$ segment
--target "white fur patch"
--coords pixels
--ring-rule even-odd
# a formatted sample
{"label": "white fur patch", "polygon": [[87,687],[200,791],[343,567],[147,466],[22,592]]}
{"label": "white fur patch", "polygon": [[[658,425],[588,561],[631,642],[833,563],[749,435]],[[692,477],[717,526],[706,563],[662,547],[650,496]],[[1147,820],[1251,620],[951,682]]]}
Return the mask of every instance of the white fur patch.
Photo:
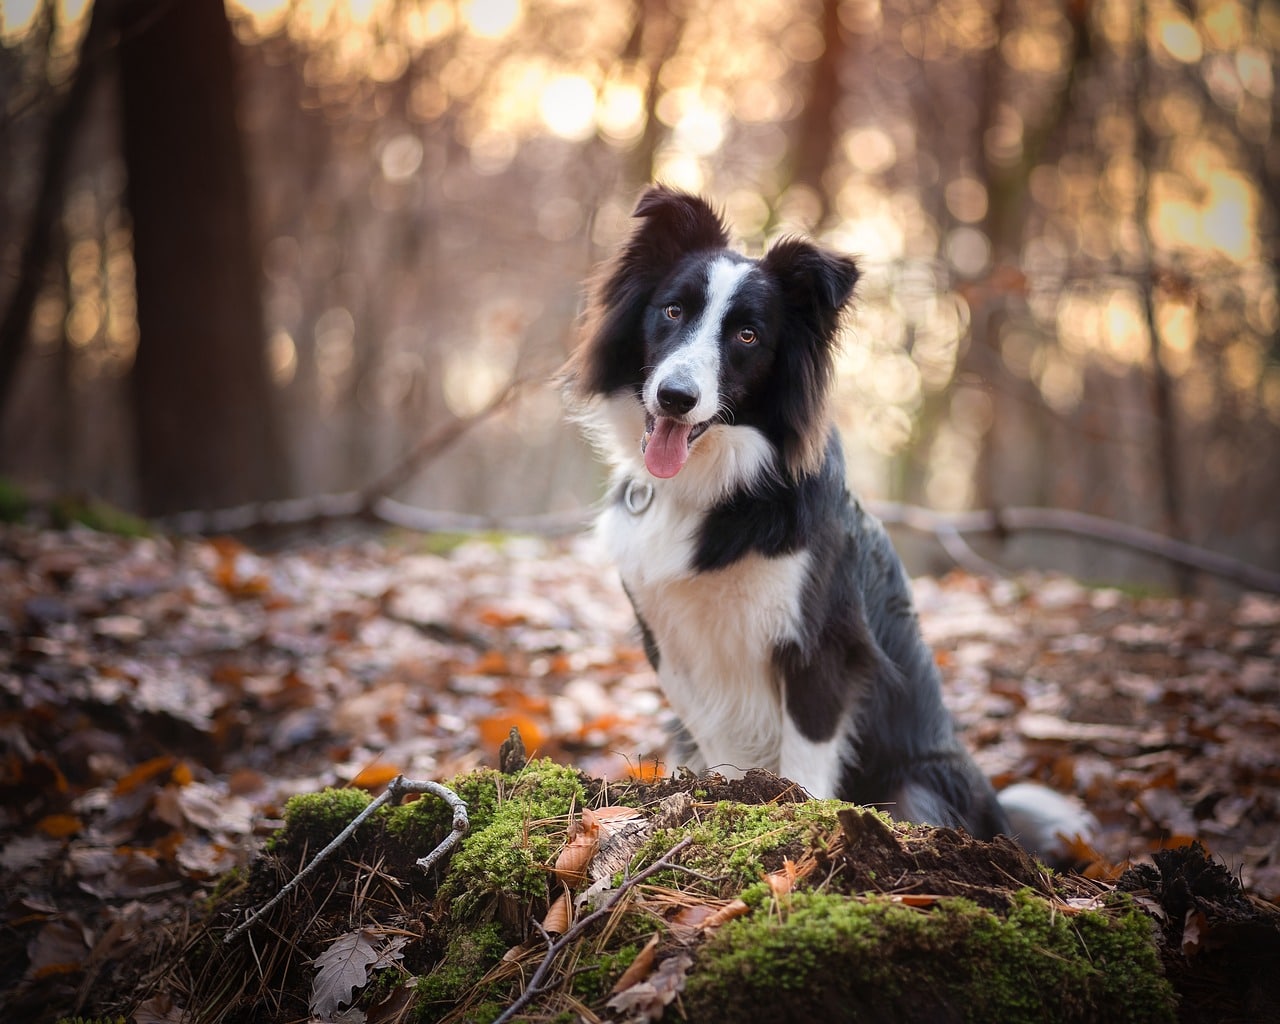
{"label": "white fur patch", "polygon": [[[698,771],[710,767],[732,776],[758,766],[789,775],[816,796],[833,795],[839,776],[839,753],[792,735],[772,657],[774,646],[799,635],[802,596],[811,557],[807,551],[770,559],[753,553],[720,570],[699,573],[692,569],[699,529],[708,510],[737,490],[778,469],[778,452],[756,428],[715,423],[693,442],[686,465],[671,479],[655,479],[645,469],[641,447],[646,410],[633,396],[617,395],[600,400],[582,416],[590,435],[614,466],[612,497],[630,480],[652,485],[652,500],[638,515],[613,499],[602,508],[596,528],[641,616],[657,640],[660,655],[659,678],[671,706],[699,748],[700,762],[687,766]],[[723,324],[735,292],[752,265],[722,258],[710,265],[706,307],[688,342],[663,360],[646,381],[642,398],[655,412],[658,381],[671,374],[685,375],[699,387],[699,402],[685,420],[702,423],[718,412],[720,352]]]}
{"label": "white fur patch", "polygon": [[[695,573],[677,563],[663,545],[625,544],[611,546],[638,611],[657,639],[660,652],[659,678],[670,704],[698,746],[705,763],[688,767],[711,767],[731,776],[759,766],[779,772],[783,748],[784,715],[781,690],[771,661],[774,645],[797,634],[801,613],[801,596],[811,556],[805,552],[774,558],[751,554],[720,570]],[[635,520],[652,518],[655,531],[674,524],[670,511],[664,514],[656,497],[654,506]],[[694,521],[684,517],[685,530]],[[687,551],[688,544],[671,546]]]}
{"label": "white fur patch", "polygon": [[1099,822],[1079,801],[1033,783],[1019,783],[1002,790],[998,795],[999,801],[1009,819],[1014,837],[1029,852],[1042,857],[1067,861],[1071,859],[1069,841],[1077,837],[1093,842],[1100,831]]}
{"label": "white fur patch", "polygon": [[659,388],[670,379],[678,377],[693,381],[699,396],[697,403],[683,418],[686,422],[695,424],[705,422],[717,414],[720,404],[719,381],[723,322],[739,285],[753,265],[721,257],[709,266],[706,295],[707,301],[700,318],[687,341],[661,361],[647,379],[643,393],[645,405],[655,415],[660,412],[657,396]]}
{"label": "white fur patch", "polygon": [[807,739],[799,730],[789,715],[784,715],[781,740],[781,754],[778,774],[800,784],[811,796],[821,799],[831,799],[837,796],[842,774],[842,755],[846,740],[844,730],[837,729],[835,735],[827,741],[817,742]]}

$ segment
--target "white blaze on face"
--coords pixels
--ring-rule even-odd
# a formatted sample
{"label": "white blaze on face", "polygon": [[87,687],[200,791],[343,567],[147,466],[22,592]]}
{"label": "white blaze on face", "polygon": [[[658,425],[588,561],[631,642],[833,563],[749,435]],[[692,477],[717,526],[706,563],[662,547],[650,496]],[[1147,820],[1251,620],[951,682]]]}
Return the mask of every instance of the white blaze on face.
{"label": "white blaze on face", "polygon": [[[723,323],[739,286],[753,265],[722,256],[709,266],[706,290],[706,302],[699,319],[687,328],[688,333],[683,343],[660,362],[646,382],[643,394],[646,409],[655,419],[655,424],[645,443],[646,464],[653,475],[666,478],[677,474],[688,458],[689,438],[692,428],[715,417],[720,405],[719,382]],[[696,392],[697,400],[690,411],[678,419],[663,416],[657,395],[662,387],[678,385],[683,390]]]}

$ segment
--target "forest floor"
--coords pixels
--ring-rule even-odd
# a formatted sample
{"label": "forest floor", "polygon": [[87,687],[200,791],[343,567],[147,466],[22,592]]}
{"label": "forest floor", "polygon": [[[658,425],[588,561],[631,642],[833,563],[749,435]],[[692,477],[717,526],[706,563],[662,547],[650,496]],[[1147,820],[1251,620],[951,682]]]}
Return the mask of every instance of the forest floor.
{"label": "forest floor", "polygon": [[[286,798],[330,786],[382,787],[399,772],[413,779],[443,779],[497,759],[499,744],[518,726],[528,750],[605,779],[663,775],[662,698],[632,628],[630,609],[612,570],[587,540],[500,539],[443,544],[429,538],[314,541],[268,555],[229,540],[142,538],[4,525],[0,535],[0,1000],[39,1021],[76,1012],[112,977],[143,934],[180,912],[198,917],[200,900],[228,869],[247,864],[279,821]],[[1162,848],[1198,840],[1260,899],[1280,903],[1280,598],[1250,594],[1219,604],[1090,588],[1057,576],[996,581],[955,573],[914,583],[921,621],[945,678],[947,699],[981,765],[999,785],[1033,779],[1081,797],[1103,825],[1096,844],[1076,850],[1090,877],[1108,880]]]}

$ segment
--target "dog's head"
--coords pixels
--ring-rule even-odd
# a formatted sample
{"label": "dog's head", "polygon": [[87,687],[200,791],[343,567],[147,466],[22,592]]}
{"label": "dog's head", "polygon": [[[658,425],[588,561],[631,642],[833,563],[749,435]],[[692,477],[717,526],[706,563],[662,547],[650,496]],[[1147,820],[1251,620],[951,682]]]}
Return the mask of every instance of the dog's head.
{"label": "dog's head", "polygon": [[728,249],[728,234],[718,214],[701,198],[656,185],[645,192],[634,213],[641,223],[592,285],[583,341],[567,368],[570,388],[580,398],[629,394],[644,407],[644,435],[636,439],[651,475],[670,478],[680,472],[701,435],[712,426],[739,426],[757,429],[780,453],[779,471],[796,478],[818,468],[826,442],[826,399],[830,386],[840,315],[851,296],[859,273],[853,260],[798,239],[781,240],[761,260],[751,260]]}

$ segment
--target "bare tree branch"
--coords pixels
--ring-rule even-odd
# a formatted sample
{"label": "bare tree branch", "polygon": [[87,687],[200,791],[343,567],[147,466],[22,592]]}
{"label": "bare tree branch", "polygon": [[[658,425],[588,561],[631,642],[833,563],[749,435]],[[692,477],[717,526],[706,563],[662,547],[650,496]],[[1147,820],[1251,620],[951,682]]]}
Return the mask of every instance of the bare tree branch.
{"label": "bare tree branch", "polygon": [[1280,594],[1280,573],[1263,568],[1122,522],[1072,510],[1034,507],[1015,507],[954,513],[942,513],[911,505],[868,501],[865,506],[885,523],[936,535],[944,532],[1005,534],[1011,532],[1047,532],[1071,535],[1144,552],[1172,563],[1220,577],[1250,589]]}
{"label": "bare tree branch", "polygon": [[[359,490],[301,498],[251,503],[218,510],[196,509],[159,518],[160,526],[182,533],[213,533],[238,532],[260,527],[303,526],[341,519],[369,518],[421,532],[446,529],[467,532],[502,528],[497,521],[478,516],[426,512],[387,497],[473,428],[509,406],[531,382],[530,378],[515,378],[488,403],[472,415],[451,420],[428,434],[387,472]],[[545,532],[536,521],[543,517],[532,517],[527,532]],[[554,532],[572,532],[572,526],[561,520]]]}

